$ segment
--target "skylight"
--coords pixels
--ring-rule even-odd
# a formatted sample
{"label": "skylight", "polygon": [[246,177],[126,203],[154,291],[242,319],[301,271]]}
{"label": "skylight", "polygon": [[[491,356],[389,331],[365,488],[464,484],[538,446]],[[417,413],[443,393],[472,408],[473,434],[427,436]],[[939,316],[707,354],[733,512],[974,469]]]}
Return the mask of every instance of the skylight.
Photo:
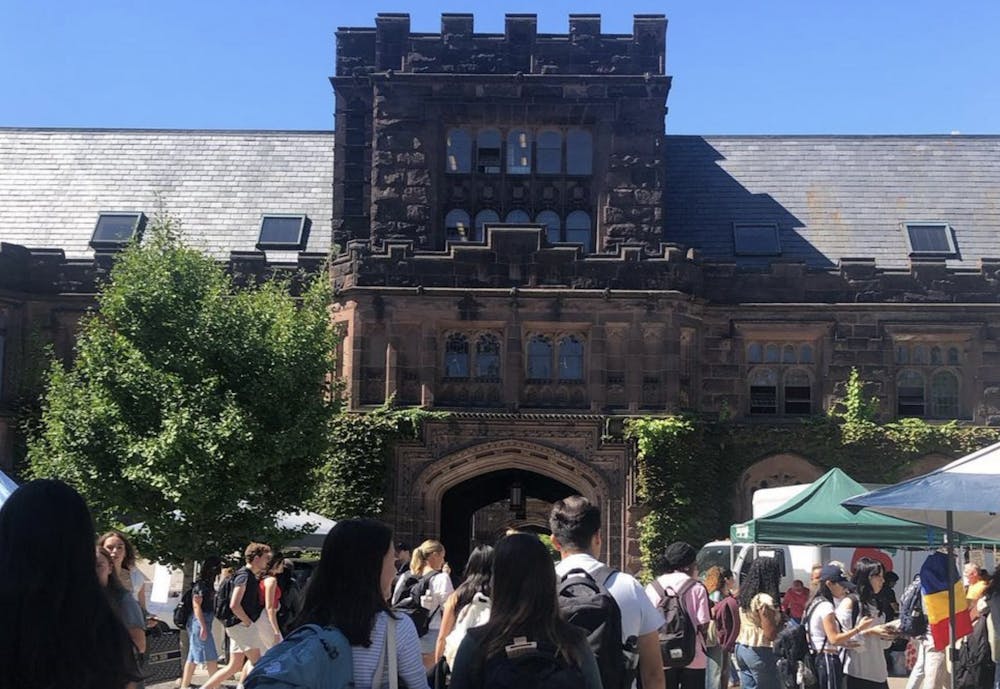
{"label": "skylight", "polygon": [[781,250],[777,225],[773,223],[734,223],[733,229],[734,241],[734,253],[739,256],[762,256],[781,255]]}
{"label": "skylight", "polygon": [[134,237],[140,237],[146,222],[146,216],[140,212],[101,212],[99,216],[89,245],[96,249],[122,249]]}
{"label": "skylight", "polygon": [[957,252],[951,227],[946,223],[940,222],[914,222],[905,224],[905,234],[911,255],[954,256]]}
{"label": "skylight", "polygon": [[258,249],[287,250],[303,250],[305,245],[306,233],[308,225],[308,219],[305,215],[291,214],[275,214],[262,216],[260,232],[257,244]]}

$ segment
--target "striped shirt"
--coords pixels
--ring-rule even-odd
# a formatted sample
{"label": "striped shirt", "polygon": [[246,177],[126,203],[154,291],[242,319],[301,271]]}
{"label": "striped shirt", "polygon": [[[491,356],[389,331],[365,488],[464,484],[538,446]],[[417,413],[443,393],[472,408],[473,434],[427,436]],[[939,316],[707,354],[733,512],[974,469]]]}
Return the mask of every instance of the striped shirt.
{"label": "striped shirt", "polygon": [[[401,689],[428,689],[426,674],[422,661],[419,638],[412,620],[407,615],[397,615],[396,628],[396,651]],[[388,617],[387,612],[378,612],[371,637],[372,641],[370,647],[352,646],[355,689],[373,689],[372,685],[380,656],[385,646]],[[383,669],[382,686],[374,689],[383,689],[388,687],[388,662],[386,661]]]}

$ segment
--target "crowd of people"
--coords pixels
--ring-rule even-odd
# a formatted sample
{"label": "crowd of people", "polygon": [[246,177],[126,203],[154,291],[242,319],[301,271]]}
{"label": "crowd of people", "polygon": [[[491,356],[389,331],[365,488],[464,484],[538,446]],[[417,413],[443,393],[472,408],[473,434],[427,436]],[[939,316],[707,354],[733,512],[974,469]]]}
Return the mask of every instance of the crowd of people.
{"label": "crowd of people", "polygon": [[[603,550],[601,509],[580,495],[555,502],[548,520],[557,561],[536,534],[510,531],[492,546],[482,545],[473,551],[455,588],[442,543],[429,539],[413,549],[394,541],[390,527],[373,519],[347,519],[330,530],[304,592],[288,577],[292,563],[267,544],[251,542],[243,552],[243,566],[226,576],[221,558],[207,558],[185,597],[188,652],[179,686],[188,689],[198,664],[211,674],[203,689],[215,689],[237,674],[248,689],[296,685],[285,675],[301,664],[345,663],[354,689],[533,689],[796,689],[888,689],[890,650],[900,646],[900,610],[885,563],[861,557],[849,573],[839,561],[814,566],[809,586],[798,580],[782,595],[780,565],[773,557],[756,558],[738,585],[732,572],[718,566],[699,573],[695,548],[684,542],[672,543],[661,552],[648,585],[598,559]],[[0,629],[0,689],[121,689],[142,687],[146,631],[142,579],[137,577],[136,554],[126,534],[112,530],[97,538],[87,506],[77,492],[57,480],[36,480],[19,487],[0,510],[0,608],[7,613]],[[996,609],[1000,613],[1000,579],[971,564],[966,567],[969,608],[989,626],[990,656],[997,658]],[[926,632],[908,642],[915,652],[907,689],[946,689],[949,669]],[[336,630],[345,653],[301,653],[308,629]],[[228,640],[228,660],[221,668],[213,628],[218,619]]]}

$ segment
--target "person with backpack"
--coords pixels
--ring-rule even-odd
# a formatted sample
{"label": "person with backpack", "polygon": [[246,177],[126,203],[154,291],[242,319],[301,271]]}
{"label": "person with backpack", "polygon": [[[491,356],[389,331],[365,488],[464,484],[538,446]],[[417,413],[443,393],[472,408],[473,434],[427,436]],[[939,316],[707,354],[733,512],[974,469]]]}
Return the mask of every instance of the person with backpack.
{"label": "person with backpack", "polygon": [[449,574],[444,571],[446,564],[446,554],[444,546],[438,540],[426,540],[412,552],[409,573],[397,579],[397,583],[392,595],[392,610],[408,615],[414,623],[420,638],[424,665],[428,669],[432,668],[437,661],[435,654],[441,623],[442,606],[454,590]]}
{"label": "person with backpack", "polygon": [[856,586],[845,575],[840,565],[831,563],[823,567],[820,574],[820,586],[806,613],[808,619],[807,630],[811,652],[815,654],[816,676],[820,689],[842,689],[843,673],[842,648],[858,647],[858,637],[874,624],[876,620],[867,614],[859,614],[855,622],[844,626],[838,621],[837,610],[845,598],[856,590]]}
{"label": "person with backpack", "polygon": [[873,620],[872,625],[866,632],[858,636],[858,644],[847,648],[843,669],[846,680],[846,689],[888,689],[888,672],[884,652],[891,645],[895,635],[884,629],[885,616],[879,608],[877,596],[885,586],[885,571],[881,562],[864,556],[856,564],[851,580],[857,593],[845,597],[837,607],[836,614],[839,625],[844,629],[855,627],[859,618],[867,617]]}
{"label": "person with backpack", "polygon": [[608,567],[596,558],[602,547],[600,509],[583,496],[575,495],[556,502],[550,513],[551,543],[560,554],[561,560],[556,566],[560,607],[570,623],[577,621],[586,634],[597,661],[604,689],[631,689],[635,684],[636,668],[643,689],[665,689],[665,679],[661,657],[658,632],[664,618],[649,599],[640,583],[631,576]]}
{"label": "person with backpack", "polygon": [[217,593],[215,614],[225,627],[230,640],[229,649],[229,662],[211,676],[201,689],[217,689],[224,681],[243,669],[245,660],[251,666],[257,663],[261,656],[262,642],[256,622],[264,610],[260,602],[258,580],[265,570],[271,558],[272,550],[270,546],[262,543],[251,542],[244,550],[245,565],[224,581]]}
{"label": "person with backpack", "polygon": [[434,657],[444,658],[449,669],[453,666],[455,654],[468,629],[484,624],[489,620],[491,602],[494,550],[491,546],[483,545],[473,549],[466,564],[463,581],[445,602],[441,625]]}
{"label": "person with backpack", "polygon": [[180,689],[190,689],[192,679],[197,665],[204,665],[210,677],[218,671],[218,652],[212,632],[214,618],[215,594],[214,583],[222,568],[220,558],[213,556],[208,558],[202,563],[196,580],[183,598],[184,612],[187,616],[184,626],[188,635],[189,644],[187,657],[183,668]]}
{"label": "person with backpack", "polygon": [[780,566],[774,557],[758,557],[751,565],[739,588],[740,629],[734,648],[734,663],[738,670],[742,689],[779,689],[779,680],[773,643],[781,626],[781,616],[779,605]]}
{"label": "person with backpack", "polygon": [[656,564],[658,575],[645,589],[647,595],[661,613],[664,621],[659,630],[659,642],[667,689],[704,689],[706,681],[706,652],[705,635],[710,619],[709,602],[707,588],[697,580],[696,549],[686,542],[675,542],[668,545]]}
{"label": "person with backpack", "polygon": [[347,519],[338,522],[325,537],[320,559],[305,589],[302,611],[291,621],[289,634],[264,657],[247,679],[246,689],[306,687],[329,689],[379,689],[397,685],[404,689],[428,689],[416,628],[408,616],[391,612],[388,603],[396,570],[392,530],[381,522],[371,519]]}
{"label": "person with backpack", "polygon": [[563,619],[556,597],[556,576],[548,550],[535,534],[515,533],[501,538],[495,549],[493,592],[490,620],[485,625],[469,629],[458,649],[451,678],[450,689],[603,689],[596,661],[583,631]]}

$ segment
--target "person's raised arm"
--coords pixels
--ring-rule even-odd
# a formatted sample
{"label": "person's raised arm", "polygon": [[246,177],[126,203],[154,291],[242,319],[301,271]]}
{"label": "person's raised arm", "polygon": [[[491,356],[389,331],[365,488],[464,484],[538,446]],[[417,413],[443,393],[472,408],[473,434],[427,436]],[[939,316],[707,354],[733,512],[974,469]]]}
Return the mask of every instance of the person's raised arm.
{"label": "person's raised arm", "polygon": [[856,625],[852,628],[841,631],[835,612],[832,611],[823,617],[823,627],[828,643],[835,645],[841,645],[857,636],[873,625],[875,621],[872,617],[864,616],[859,618]]}

